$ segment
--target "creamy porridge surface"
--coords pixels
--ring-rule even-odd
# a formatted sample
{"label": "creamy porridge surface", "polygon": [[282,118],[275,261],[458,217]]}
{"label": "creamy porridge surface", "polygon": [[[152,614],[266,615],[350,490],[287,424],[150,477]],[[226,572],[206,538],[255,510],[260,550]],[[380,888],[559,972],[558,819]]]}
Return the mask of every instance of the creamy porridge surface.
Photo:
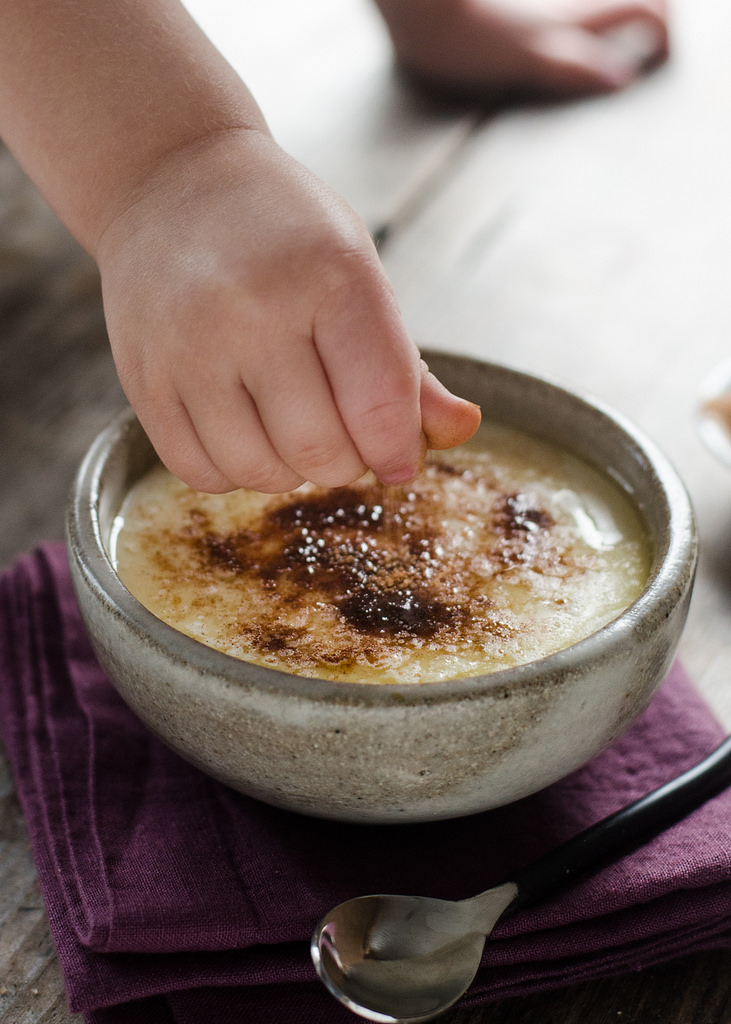
{"label": "creamy porridge surface", "polygon": [[417,683],[481,674],[534,660],[577,642],[614,618],[640,594],[647,579],[650,555],[642,522],[617,484],[568,452],[538,438],[488,423],[468,445],[446,453],[432,453],[417,482],[402,488],[384,488],[369,476],[349,487],[327,491],[308,484],[284,496],[242,491],[216,496],[193,491],[157,465],[132,488],[113,526],[112,555],[118,574],[130,591],[158,617],[197,639],[234,656],[301,675],[351,681]]}

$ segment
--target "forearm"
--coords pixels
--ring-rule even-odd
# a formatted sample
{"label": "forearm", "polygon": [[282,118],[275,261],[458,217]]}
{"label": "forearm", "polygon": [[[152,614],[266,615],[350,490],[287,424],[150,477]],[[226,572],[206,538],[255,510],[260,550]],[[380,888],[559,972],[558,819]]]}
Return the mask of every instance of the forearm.
{"label": "forearm", "polygon": [[159,164],[178,151],[215,132],[238,128],[267,129],[260,110],[240,79],[176,0],[2,0],[0,7],[0,134],[74,235],[94,254],[97,241],[107,226],[130,202]]}

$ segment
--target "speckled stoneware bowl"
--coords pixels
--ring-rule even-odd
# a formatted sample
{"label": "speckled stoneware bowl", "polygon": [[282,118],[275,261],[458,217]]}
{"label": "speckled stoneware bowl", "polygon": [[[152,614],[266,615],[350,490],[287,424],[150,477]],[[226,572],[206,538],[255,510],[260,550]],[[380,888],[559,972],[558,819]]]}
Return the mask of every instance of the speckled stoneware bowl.
{"label": "speckled stoneware bowl", "polygon": [[195,766],[237,789],[278,806],[322,817],[374,823],[427,821],[469,814],[517,800],[563,777],[612,743],[647,705],[669,667],[686,617],[695,568],[697,540],[692,510],[684,487],[662,454],[632,426],[597,403],[537,378],[505,368],[451,355],[425,353],[431,368],[452,390],[480,404],[485,416],[547,437],[610,472],[637,505],[646,520],[654,551],[650,577],[640,598],[617,619],[576,645],[533,663],[481,677],[417,685],[339,683],[299,677],[236,660],[177,632],[146,611],[119,581],[108,558],[109,529],[128,488],[156,458],[133,414],[121,417],[96,439],[79,472],[68,517],[68,545],[78,601],[99,659],[123,698],[155,733]]}

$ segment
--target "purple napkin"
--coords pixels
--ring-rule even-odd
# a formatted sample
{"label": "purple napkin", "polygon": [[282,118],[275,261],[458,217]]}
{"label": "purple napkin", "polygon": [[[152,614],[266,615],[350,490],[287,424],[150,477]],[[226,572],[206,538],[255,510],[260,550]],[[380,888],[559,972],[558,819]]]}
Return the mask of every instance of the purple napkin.
{"label": "purple napkin", "polygon": [[[314,820],[274,809],[243,796],[201,774],[156,740],[119,699],[93,657],[74,601],[63,547],[52,544],[22,558],[0,577],[0,727],[16,777],[71,1008],[84,1013],[87,1024],[183,1024],[286,1021],[343,1024],[356,1020],[316,980],[307,949],[311,930],[321,915],[342,899],[371,892],[404,892],[458,898],[479,892],[589,824],[649,791],[703,758],[722,740],[722,731],[677,665],[632,731],[586,767],[548,789],[511,806],[466,819],[414,826],[357,826]],[[643,968],[692,951],[731,947],[731,792],[711,801],[640,851],[566,892],[497,926],[466,1005]]]}

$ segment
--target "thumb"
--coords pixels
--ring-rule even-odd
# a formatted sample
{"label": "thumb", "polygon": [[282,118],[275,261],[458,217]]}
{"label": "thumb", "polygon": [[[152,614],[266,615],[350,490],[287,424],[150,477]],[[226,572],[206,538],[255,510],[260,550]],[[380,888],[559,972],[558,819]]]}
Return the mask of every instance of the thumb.
{"label": "thumb", "polygon": [[441,450],[454,447],[466,441],[474,435],[481,422],[480,408],[473,403],[454,395],[430,372],[426,363],[422,359],[421,366],[422,377],[420,394],[422,425],[428,448],[435,450]]}

